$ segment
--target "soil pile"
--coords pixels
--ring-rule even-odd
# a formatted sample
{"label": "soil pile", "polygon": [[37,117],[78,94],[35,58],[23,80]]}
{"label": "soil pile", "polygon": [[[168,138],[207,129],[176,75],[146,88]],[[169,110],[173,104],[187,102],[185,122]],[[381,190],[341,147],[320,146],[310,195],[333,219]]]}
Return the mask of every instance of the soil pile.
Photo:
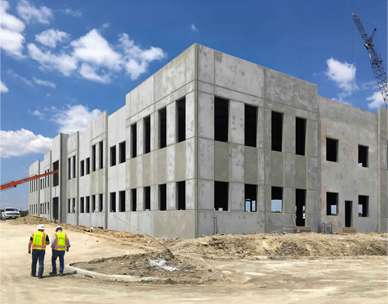
{"label": "soil pile", "polygon": [[116,257],[95,259],[88,262],[75,263],[74,266],[99,273],[121,275],[129,275],[142,278],[152,278],[156,281],[168,283],[202,283],[222,278],[221,274],[196,261],[189,259],[175,256],[170,250],[166,249],[159,252],[127,255]]}

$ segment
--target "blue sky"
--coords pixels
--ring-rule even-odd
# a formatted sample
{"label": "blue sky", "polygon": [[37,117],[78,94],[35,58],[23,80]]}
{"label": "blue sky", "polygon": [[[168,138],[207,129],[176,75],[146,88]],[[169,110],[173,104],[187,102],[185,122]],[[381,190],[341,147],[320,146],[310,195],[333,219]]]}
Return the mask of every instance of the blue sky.
{"label": "blue sky", "polygon": [[[377,49],[386,63],[387,23],[387,4],[385,0],[336,0],[314,1],[309,0],[289,1],[284,0],[260,1],[161,1],[91,0],[75,1],[1,0],[0,15],[1,81],[1,129],[0,133],[1,183],[26,176],[29,164],[36,159],[41,158],[41,154],[49,145],[50,140],[60,130],[69,132],[84,127],[86,123],[101,111],[113,112],[124,104],[126,93],[193,43],[199,43],[317,84],[320,95],[349,103],[366,110],[374,111],[381,100],[376,90],[368,58],[351,18],[351,13],[355,10],[360,16],[369,32],[375,27],[379,30],[375,37]],[[27,207],[27,185],[0,193],[0,206]]]}

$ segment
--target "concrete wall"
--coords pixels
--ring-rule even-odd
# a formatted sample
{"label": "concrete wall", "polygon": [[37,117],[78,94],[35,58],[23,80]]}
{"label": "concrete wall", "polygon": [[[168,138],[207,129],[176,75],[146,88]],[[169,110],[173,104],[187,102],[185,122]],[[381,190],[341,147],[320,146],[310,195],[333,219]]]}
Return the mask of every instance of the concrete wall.
{"label": "concrete wall", "polygon": [[[374,113],[365,112],[347,105],[325,99],[320,97],[321,133],[320,139],[322,148],[321,163],[322,170],[321,211],[322,223],[331,223],[334,231],[341,231],[345,226],[345,201],[353,201],[353,208],[352,212],[353,226],[357,231],[365,232],[378,231],[379,197],[379,171],[377,137],[377,115]],[[338,139],[338,162],[326,161],[326,137]],[[338,210],[338,215],[326,215],[326,192],[339,193]],[[358,217],[358,195],[365,195],[369,196],[369,217]],[[367,146],[369,151],[369,164],[367,168],[359,166],[358,161],[358,145]]]}
{"label": "concrete wall", "polygon": [[[307,190],[307,226],[316,231],[319,225],[319,171],[319,144],[317,140],[319,121],[316,86],[240,59],[199,45],[198,50],[198,152],[199,161],[198,176],[199,234],[265,232],[285,230],[295,228],[295,188]],[[229,99],[229,137],[227,143],[214,141],[214,96]],[[244,104],[258,106],[257,137],[257,148],[244,146]],[[278,111],[284,114],[283,143],[283,152],[271,152],[271,111]],[[307,149],[305,157],[295,155],[295,116],[307,119]],[[229,182],[229,211],[214,211],[214,180]],[[257,199],[257,212],[244,212],[244,184],[258,184]],[[281,213],[271,213],[270,207],[271,195],[271,186],[283,186],[283,209]]]}
{"label": "concrete wall", "polygon": [[388,112],[387,108],[380,108],[378,112],[378,138],[379,170],[380,179],[379,182],[379,202],[380,206],[379,211],[380,215],[379,224],[380,231],[384,232],[388,232]]}

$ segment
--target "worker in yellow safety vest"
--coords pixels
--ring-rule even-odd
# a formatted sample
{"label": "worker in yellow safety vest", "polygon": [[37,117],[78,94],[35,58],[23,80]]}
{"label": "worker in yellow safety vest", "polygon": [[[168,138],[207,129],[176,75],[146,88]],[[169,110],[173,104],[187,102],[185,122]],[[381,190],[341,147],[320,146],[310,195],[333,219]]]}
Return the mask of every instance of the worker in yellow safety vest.
{"label": "worker in yellow safety vest", "polygon": [[36,267],[38,260],[39,262],[38,278],[42,278],[44,270],[44,262],[45,252],[46,246],[50,244],[49,237],[45,232],[45,228],[43,224],[39,224],[35,232],[31,235],[30,240],[28,246],[28,253],[30,254],[32,253],[31,276],[36,278]]}
{"label": "worker in yellow safety vest", "polygon": [[70,247],[70,243],[69,239],[61,226],[57,226],[56,228],[56,232],[53,238],[53,241],[51,246],[52,248],[52,271],[49,275],[56,275],[57,273],[56,262],[57,258],[59,258],[60,265],[59,274],[63,276],[64,268],[64,259],[65,251],[67,251],[68,252]]}

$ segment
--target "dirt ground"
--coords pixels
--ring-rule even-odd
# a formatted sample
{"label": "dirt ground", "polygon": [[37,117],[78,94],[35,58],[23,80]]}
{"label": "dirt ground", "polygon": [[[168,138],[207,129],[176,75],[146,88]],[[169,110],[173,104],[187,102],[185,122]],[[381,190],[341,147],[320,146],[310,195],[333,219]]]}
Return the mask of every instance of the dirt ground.
{"label": "dirt ground", "polygon": [[[95,261],[89,265],[109,262],[113,267],[103,267],[105,273],[117,272],[122,274],[127,268],[131,274],[138,274],[135,270],[148,268],[155,275],[164,275],[149,266],[149,260],[158,261],[162,258],[167,260],[165,265],[173,267],[181,267],[201,278],[205,270],[215,274],[222,274],[215,280],[200,280],[189,282],[176,280],[169,283],[131,283],[111,282],[74,275],[68,275],[61,277],[47,277],[41,280],[29,277],[31,256],[26,252],[29,235],[35,228],[36,222],[30,219],[16,221],[0,222],[0,303],[197,303],[313,303],[388,303],[388,280],[387,235],[377,234],[335,235],[331,236],[312,234],[224,236],[205,237],[194,240],[162,240],[144,236],[79,227],[70,227],[67,231],[72,243],[71,251],[65,255],[66,264]],[[45,274],[51,270],[50,263],[51,252],[47,251],[45,262]],[[51,237],[54,232],[54,224],[47,224],[47,231]],[[166,247],[171,250],[171,255],[165,251]],[[125,263],[118,267],[118,263]]]}

